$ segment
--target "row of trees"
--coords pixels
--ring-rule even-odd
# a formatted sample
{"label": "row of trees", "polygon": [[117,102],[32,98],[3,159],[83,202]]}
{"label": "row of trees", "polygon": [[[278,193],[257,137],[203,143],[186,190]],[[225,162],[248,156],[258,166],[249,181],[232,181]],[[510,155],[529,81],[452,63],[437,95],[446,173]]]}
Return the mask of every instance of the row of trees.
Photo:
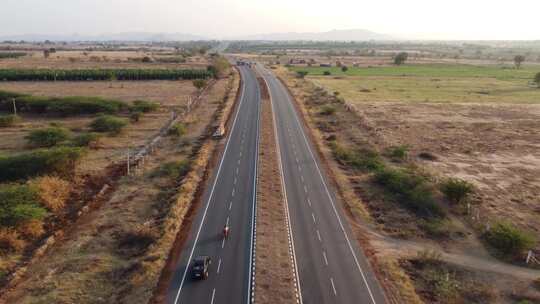
{"label": "row of trees", "polygon": [[214,71],[210,70],[194,69],[87,69],[65,70],[39,69],[0,69],[0,81],[83,81],[92,80],[97,81],[120,80],[169,80],[192,79],[206,79],[214,76]]}

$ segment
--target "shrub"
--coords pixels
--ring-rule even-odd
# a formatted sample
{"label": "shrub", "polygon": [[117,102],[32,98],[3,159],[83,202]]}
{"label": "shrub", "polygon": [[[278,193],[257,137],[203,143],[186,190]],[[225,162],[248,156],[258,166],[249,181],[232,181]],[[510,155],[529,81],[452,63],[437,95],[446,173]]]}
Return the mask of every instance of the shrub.
{"label": "shrub", "polygon": [[193,85],[199,90],[203,89],[206,85],[207,84],[205,80],[199,79],[195,80],[193,80]]}
{"label": "shrub", "polygon": [[69,196],[71,189],[69,182],[57,177],[53,176],[43,176],[31,182],[32,186],[34,186],[37,191],[37,193],[40,203],[48,209],[56,213],[57,213],[63,209]]}
{"label": "shrub", "polygon": [[334,115],[337,110],[334,106],[328,105],[323,105],[319,113],[322,115]]}
{"label": "shrub", "polygon": [[168,130],[168,134],[172,136],[179,137],[181,137],[185,135],[187,131],[185,124],[181,123],[177,123],[174,125]]}
{"label": "shrub", "polygon": [[538,72],[535,76],[534,80],[536,83],[539,89],[540,87],[540,72]]}
{"label": "shrub", "polygon": [[306,74],[307,76],[309,72],[307,71],[297,71],[296,73],[296,77],[300,79],[301,79],[305,78]]}
{"label": "shrub", "polygon": [[441,263],[442,261],[442,254],[439,252],[435,250],[423,249],[425,250],[418,251],[417,254],[415,261],[420,266],[433,265],[437,265]]}
{"label": "shrub", "polygon": [[437,238],[447,238],[451,235],[453,228],[452,224],[449,220],[445,219],[441,219],[435,218],[436,219],[423,220],[420,222],[420,226],[423,230],[427,232],[429,236]]}
{"label": "shrub", "polygon": [[100,134],[91,132],[87,132],[79,134],[71,139],[71,144],[76,147],[86,147],[97,142],[100,138]]}
{"label": "shrub", "polygon": [[332,74],[331,73],[330,71],[324,71],[323,74],[324,76],[328,76]]}
{"label": "shrub", "polygon": [[190,162],[186,160],[170,162],[164,164],[158,168],[154,175],[157,176],[165,176],[170,178],[174,180],[177,180],[183,177],[189,171],[190,167]]}
{"label": "shrub", "polygon": [[354,169],[361,170],[377,171],[384,167],[384,165],[378,153],[372,150],[364,149],[358,151],[354,151],[345,147],[341,146],[332,141],[331,146],[334,157],[343,165],[350,166]]}
{"label": "shrub", "polygon": [[67,140],[69,136],[69,131],[63,128],[59,127],[47,127],[49,128],[44,128],[31,131],[26,137],[29,144],[36,147],[51,147],[56,145]]}
{"label": "shrub", "polygon": [[416,175],[408,170],[388,168],[384,168],[377,171],[375,175],[375,181],[382,186],[400,202],[405,207],[422,216],[439,217],[443,217],[445,214],[443,209],[439,206],[435,200],[433,191],[426,182],[424,177]]}
{"label": "shrub", "polygon": [[0,251],[5,252],[3,253],[10,252],[14,252],[18,253],[22,251],[26,244],[24,240],[20,239],[19,233],[12,229],[0,228]]}
{"label": "shrub", "polygon": [[45,174],[57,174],[63,176],[70,176],[73,172],[76,162],[82,155],[84,151],[80,148],[72,147],[57,147],[59,148],[40,149],[29,152],[6,156],[0,155],[0,182],[12,181]]}
{"label": "shrub", "polygon": [[346,66],[342,66],[341,69],[341,71],[345,73],[346,72],[348,71],[348,67]]}
{"label": "shrub", "polygon": [[387,153],[389,157],[394,158],[392,159],[402,160],[406,158],[408,153],[408,147],[404,145],[400,145],[402,146],[394,146],[387,149]]}
{"label": "shrub", "polygon": [[0,225],[5,226],[15,226],[24,222],[35,219],[38,220],[43,218],[46,214],[46,210],[39,205],[38,195],[36,188],[26,184],[6,184],[0,186]]}
{"label": "shrub", "polygon": [[490,245],[504,255],[508,257],[515,257],[534,247],[536,243],[535,237],[531,233],[521,230],[509,222],[497,222],[490,230],[485,233],[485,238]]}
{"label": "shrub", "polygon": [[[116,113],[128,107],[124,102],[115,100],[99,98],[100,97],[52,97],[30,96],[22,96],[16,99],[17,108],[21,112],[35,113],[40,114],[47,113],[65,116],[86,114],[107,113],[111,114]],[[11,111],[12,107],[12,102],[8,100],[4,101],[0,100],[0,110],[7,111]]]}
{"label": "shrub", "polygon": [[406,52],[399,52],[394,58],[394,64],[399,65],[403,64],[408,58],[408,53]]}
{"label": "shrub", "polygon": [[134,123],[139,122],[140,118],[143,116],[143,112],[135,111],[137,112],[132,112],[129,117],[130,117],[130,121]]}
{"label": "shrub", "polygon": [[25,237],[28,239],[34,239],[40,237],[45,231],[43,227],[43,222],[40,220],[33,219],[23,223],[17,228],[20,233]]}
{"label": "shrub", "polygon": [[119,134],[121,131],[127,124],[126,120],[124,119],[108,115],[101,115],[94,120],[90,125],[91,129],[96,132],[107,132],[113,134]]}
{"label": "shrub", "polygon": [[153,227],[145,225],[141,225],[124,232],[119,238],[119,248],[122,254],[130,256],[137,256],[144,253],[150,245],[154,243],[159,236],[159,232]]}
{"label": "shrub", "polygon": [[[210,71],[201,69],[83,69],[63,70],[41,69],[0,69],[0,80],[9,81],[104,81],[108,81],[112,78],[123,81],[156,80],[205,79],[214,76]],[[101,61],[100,57],[94,59]],[[225,58],[225,62],[228,63]]]}
{"label": "shrub", "polygon": [[130,108],[131,113],[132,112],[140,112],[147,113],[156,111],[159,107],[159,103],[141,100],[136,100]]}
{"label": "shrub", "polygon": [[20,120],[19,116],[15,115],[0,115],[0,127],[9,127],[13,126],[16,122]]}
{"label": "shrub", "polygon": [[466,200],[469,195],[473,192],[474,186],[470,183],[466,181],[460,179],[454,178],[450,178],[443,182],[440,187],[442,192],[451,202],[456,204],[461,203]]}

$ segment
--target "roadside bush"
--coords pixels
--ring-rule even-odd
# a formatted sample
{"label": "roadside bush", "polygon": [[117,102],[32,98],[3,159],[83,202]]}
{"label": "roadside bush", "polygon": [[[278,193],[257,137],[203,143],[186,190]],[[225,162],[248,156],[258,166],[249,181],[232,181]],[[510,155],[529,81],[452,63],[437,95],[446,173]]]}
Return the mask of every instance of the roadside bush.
{"label": "roadside bush", "polygon": [[449,178],[441,184],[440,188],[442,193],[447,197],[449,201],[456,204],[464,202],[467,198],[474,190],[474,186],[470,183],[466,181],[460,179],[454,178]]}
{"label": "roadside bush", "polygon": [[41,149],[13,155],[0,155],[0,182],[11,181],[47,174],[57,174],[61,176],[71,176],[77,161],[82,155],[84,151],[80,148],[70,147],[56,147],[58,148]]}
{"label": "roadside bush", "polygon": [[540,87],[540,72],[538,72],[535,76],[534,80],[536,83],[539,89]]}
{"label": "roadside bush", "polygon": [[20,238],[19,233],[12,229],[0,228],[0,252],[4,253],[13,252],[18,253],[22,251],[26,245],[25,241]]}
{"label": "roadside bush", "polygon": [[435,219],[422,220],[419,225],[430,237],[439,238],[449,238],[454,228],[452,224],[449,220],[445,219],[433,218]]}
{"label": "roadside bush", "polygon": [[127,121],[124,119],[116,117],[109,115],[101,115],[94,120],[90,125],[91,129],[95,132],[107,132],[114,135],[120,133],[123,128],[127,125]]}
{"label": "roadside bush", "polygon": [[168,130],[168,135],[177,137],[181,137],[185,135],[187,131],[186,125],[182,123],[178,123],[174,125]]}
{"label": "roadside bush", "polygon": [[36,188],[26,184],[5,184],[0,186],[0,226],[8,226],[12,227],[30,220],[39,220],[46,216],[46,210],[39,205],[39,200]]}
{"label": "roadside bush", "polygon": [[30,239],[34,239],[40,237],[45,231],[43,227],[43,221],[34,219],[26,222],[17,227],[17,229],[25,238]]}
{"label": "roadside bush", "polygon": [[406,158],[408,153],[408,147],[404,145],[400,145],[402,146],[393,146],[387,149],[387,155],[393,159],[398,160],[402,160]]}
{"label": "roadside bush", "polygon": [[323,105],[319,113],[322,115],[334,115],[337,110],[334,106],[328,105]]}
{"label": "roadside bush", "polygon": [[421,267],[427,266],[430,265],[439,265],[442,261],[442,255],[440,252],[433,250],[425,249],[417,252],[417,256],[414,261],[415,263]]}
{"label": "roadside bush", "polygon": [[137,256],[143,254],[147,250],[150,245],[154,243],[159,236],[159,232],[153,227],[145,225],[141,225],[123,233],[119,238],[118,243],[120,253],[127,256]]}
{"label": "roadside bush", "polygon": [[490,230],[485,233],[485,238],[488,243],[506,257],[516,257],[535,246],[536,242],[534,235],[528,232],[520,230],[519,228],[508,222],[497,222]]}
{"label": "roadside bush", "polygon": [[426,178],[413,174],[415,173],[402,169],[384,168],[377,171],[375,175],[375,181],[386,189],[391,194],[405,207],[411,210],[421,216],[434,217],[445,217],[445,212],[435,200],[433,190],[426,182]]}
{"label": "roadside bush", "polygon": [[0,128],[3,127],[8,127],[13,126],[16,122],[20,120],[19,116],[15,115],[0,115]]}
{"label": "roadside bush", "polygon": [[30,184],[36,188],[38,198],[41,204],[49,210],[57,213],[63,209],[69,197],[71,187],[69,182],[60,178],[53,176],[44,176],[33,180]]}
{"label": "roadside bush", "polygon": [[378,153],[372,150],[364,149],[358,151],[354,151],[345,147],[341,146],[334,142],[330,143],[332,150],[334,156],[341,164],[352,167],[354,169],[361,170],[376,171],[382,169],[384,166],[384,164]]}
{"label": "roadside bush", "polygon": [[190,162],[187,160],[183,160],[181,161],[169,162],[162,165],[158,168],[154,175],[155,176],[165,176],[174,180],[177,180],[181,178],[186,174],[187,174],[190,168]]}
{"label": "roadside bush", "polygon": [[29,144],[35,147],[51,147],[65,141],[69,138],[69,132],[67,129],[59,127],[48,127],[31,131],[26,137]]}
{"label": "roadside bush", "polygon": [[97,133],[89,132],[85,132],[76,136],[71,139],[71,144],[76,147],[86,147],[91,145],[97,142],[99,139],[101,135]]}
{"label": "roadside bush", "polygon": [[330,71],[324,71],[323,74],[324,76],[328,76],[332,74],[331,73]]}
{"label": "roadside bush", "polygon": [[159,103],[142,100],[136,100],[130,108],[131,113],[132,112],[138,112],[147,113],[156,111],[159,107]]}

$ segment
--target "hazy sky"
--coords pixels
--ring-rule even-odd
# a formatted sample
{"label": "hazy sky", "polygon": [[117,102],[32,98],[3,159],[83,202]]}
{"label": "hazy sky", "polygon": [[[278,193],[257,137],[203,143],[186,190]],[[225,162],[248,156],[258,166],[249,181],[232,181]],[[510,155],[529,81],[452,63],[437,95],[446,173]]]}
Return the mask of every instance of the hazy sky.
{"label": "hazy sky", "polygon": [[0,12],[0,35],[27,34],[95,34],[140,31],[149,32],[177,32],[201,35],[213,38],[224,38],[242,35],[282,32],[315,32],[336,29],[365,29],[406,38],[458,39],[540,39],[539,25],[540,0],[455,0],[451,1],[427,0],[409,0],[405,1],[385,0],[328,0],[322,1],[310,0],[103,0],[1,0],[2,4]]}

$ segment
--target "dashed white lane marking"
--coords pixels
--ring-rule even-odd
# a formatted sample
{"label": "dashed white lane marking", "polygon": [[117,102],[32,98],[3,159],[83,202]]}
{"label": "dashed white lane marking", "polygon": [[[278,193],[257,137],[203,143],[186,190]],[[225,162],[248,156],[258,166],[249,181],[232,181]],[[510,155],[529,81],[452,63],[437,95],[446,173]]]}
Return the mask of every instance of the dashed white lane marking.
{"label": "dashed white lane marking", "polygon": [[221,257],[218,262],[217,273],[218,275],[220,273],[221,259]]}
{"label": "dashed white lane marking", "polygon": [[214,288],[212,293],[211,302],[209,303],[213,304],[214,303],[215,293],[215,288]]}
{"label": "dashed white lane marking", "polygon": [[233,209],[232,208],[232,200],[229,205],[229,210]]}
{"label": "dashed white lane marking", "polygon": [[242,155],[242,151],[240,151],[239,156],[241,159]]}
{"label": "dashed white lane marking", "polygon": [[239,172],[239,168],[237,166],[236,170],[236,174],[237,176]]}
{"label": "dashed white lane marking", "polygon": [[298,157],[295,157],[296,162],[299,163],[299,161]]}
{"label": "dashed white lane marking", "polygon": [[237,181],[237,177],[235,175],[234,181],[234,185],[236,185]]}
{"label": "dashed white lane marking", "polygon": [[223,238],[222,243],[222,248],[224,248],[225,242],[225,238]]}
{"label": "dashed white lane marking", "polygon": [[325,263],[326,266],[328,266],[328,262],[327,257],[325,251],[323,251],[323,256]]}
{"label": "dashed white lane marking", "polygon": [[304,184],[304,191],[307,195],[308,191],[308,190],[306,186]]}
{"label": "dashed white lane marking", "polygon": [[317,235],[319,241],[322,242],[322,237],[321,239],[320,231],[318,230],[316,231]]}
{"label": "dashed white lane marking", "polygon": [[304,183],[304,179],[303,175],[300,176],[301,178],[302,183]]}
{"label": "dashed white lane marking", "polygon": [[235,188],[233,188],[232,191],[231,195],[232,195],[233,198],[235,195]]}
{"label": "dashed white lane marking", "polygon": [[311,207],[312,203],[311,205],[311,200],[308,198],[307,197],[307,201],[310,207]]}
{"label": "dashed white lane marking", "polygon": [[237,163],[238,163],[239,166],[241,162],[241,159],[238,159]]}
{"label": "dashed white lane marking", "polygon": [[316,223],[315,217],[313,212],[312,214],[312,218],[314,223]]}
{"label": "dashed white lane marking", "polygon": [[336,289],[334,283],[333,278],[330,278],[331,283],[334,294],[335,295],[337,295]]}
{"label": "dashed white lane marking", "polygon": [[301,173],[302,170],[299,164],[298,167],[298,171],[300,171]]}
{"label": "dashed white lane marking", "polygon": [[229,223],[229,217],[227,217],[226,224],[227,226]]}

